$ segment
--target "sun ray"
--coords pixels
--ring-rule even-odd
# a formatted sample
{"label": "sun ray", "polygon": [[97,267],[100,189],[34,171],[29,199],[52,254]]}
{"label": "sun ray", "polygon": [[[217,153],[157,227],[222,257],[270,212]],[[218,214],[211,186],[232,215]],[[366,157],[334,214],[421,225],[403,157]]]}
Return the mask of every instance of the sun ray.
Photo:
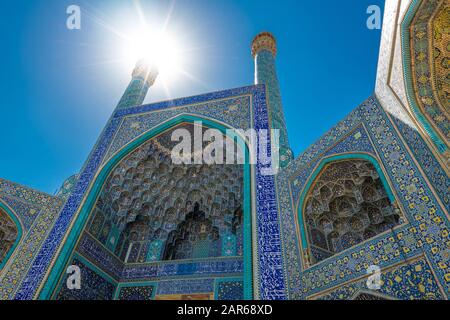
{"label": "sun ray", "polygon": [[163,81],[162,84],[163,89],[167,99],[171,99],[172,96],[171,95],[170,89],[168,83],[165,81]]}
{"label": "sun ray", "polygon": [[141,27],[141,28],[146,29],[148,28],[147,20],[143,11],[142,8],[140,0],[135,0],[133,1],[135,9],[138,15]]}
{"label": "sun ray", "polygon": [[120,31],[116,28],[106,22],[98,16],[88,10],[84,9],[83,15],[99,26],[109,31],[113,34],[122,39],[127,39],[128,37],[126,34]]}
{"label": "sun ray", "polygon": [[201,85],[205,88],[210,89],[210,85],[209,85],[205,82],[201,81],[201,80],[185,70],[181,68],[179,69],[178,70],[179,74],[180,74],[189,79]]}
{"label": "sun ray", "polygon": [[169,25],[175,5],[175,0],[172,0],[169,8],[168,13],[162,27],[162,31],[165,32],[167,29]]}

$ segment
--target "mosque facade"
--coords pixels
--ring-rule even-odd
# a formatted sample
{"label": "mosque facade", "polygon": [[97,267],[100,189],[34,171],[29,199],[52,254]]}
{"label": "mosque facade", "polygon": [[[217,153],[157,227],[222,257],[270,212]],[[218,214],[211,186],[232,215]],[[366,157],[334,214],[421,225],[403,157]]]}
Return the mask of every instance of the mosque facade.
{"label": "mosque facade", "polygon": [[[133,72],[131,81],[79,173],[66,180],[56,195],[50,195],[0,178],[0,299],[109,300],[237,300],[248,299],[277,300],[313,300],[448,299],[450,295],[450,121],[450,0],[386,0],[375,92],[296,158],[290,148],[284,116],[289,114],[289,106],[283,107],[276,69],[276,40],[270,33],[261,33],[253,40],[251,52],[255,61],[255,85],[143,105],[145,96],[157,78],[157,71],[140,62]],[[240,164],[175,164],[170,155],[174,147],[173,132],[204,133],[213,128],[222,134],[232,155],[242,155],[245,161]],[[279,130],[267,137],[268,155],[279,157],[279,170],[274,174],[264,174],[267,163],[249,161],[254,151],[245,135],[229,136],[229,129]]]}

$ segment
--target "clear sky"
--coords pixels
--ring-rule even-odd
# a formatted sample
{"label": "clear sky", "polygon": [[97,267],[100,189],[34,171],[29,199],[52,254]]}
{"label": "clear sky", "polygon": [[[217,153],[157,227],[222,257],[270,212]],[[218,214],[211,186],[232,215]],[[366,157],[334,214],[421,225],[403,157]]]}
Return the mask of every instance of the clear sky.
{"label": "clear sky", "polygon": [[[130,79],[132,65],[124,60],[124,41],[118,34],[129,32],[140,18],[135,0],[49,0],[41,1],[19,0],[1,0],[0,5],[1,58],[0,87],[1,96],[0,157],[0,177],[53,194],[67,177],[79,171]],[[249,45],[254,36],[261,31],[271,31],[278,40],[277,64],[290,141],[296,156],[372,94],[374,89],[381,30],[369,30],[366,26],[368,5],[385,5],[383,0],[264,1],[260,0],[185,0],[171,1],[141,0],[140,5],[146,19],[153,25],[163,25],[167,20],[167,28],[175,35],[186,50],[183,54],[185,75],[181,75],[168,84],[169,94],[160,83],[149,93],[146,103],[254,84],[254,69]],[[81,30],[67,30],[66,25],[66,8],[73,3],[81,7]]]}

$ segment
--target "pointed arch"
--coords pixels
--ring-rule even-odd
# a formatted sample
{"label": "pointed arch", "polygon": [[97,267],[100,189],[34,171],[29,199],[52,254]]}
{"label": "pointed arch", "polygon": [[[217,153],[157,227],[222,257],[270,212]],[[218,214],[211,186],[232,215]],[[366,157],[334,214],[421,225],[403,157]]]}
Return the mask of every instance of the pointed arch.
{"label": "pointed arch", "polygon": [[[436,60],[433,53],[428,51],[433,47],[425,45],[416,46],[423,51],[417,53],[414,44],[419,38],[413,31],[422,36],[421,41],[428,41],[428,28],[433,26],[429,20],[427,24],[421,23],[415,23],[415,19],[419,16],[421,9],[424,13],[420,16],[423,21],[425,15],[433,15],[437,13],[436,9],[445,7],[445,3],[418,1],[416,0],[411,2],[401,23],[401,37],[402,47],[403,69],[407,99],[415,119],[422,127],[431,140],[433,145],[440,153],[448,158],[450,143],[445,131],[443,124],[448,123],[448,112],[445,111],[440,98],[432,88],[432,84],[435,80],[433,76],[426,78],[424,83],[422,80],[421,89],[415,84],[419,82],[418,76],[423,75],[427,75],[434,66],[429,61],[425,60],[425,63],[420,63],[417,58],[422,55],[431,59]],[[414,30],[417,25],[427,29],[424,35],[421,34],[423,30]],[[422,72],[416,72],[416,66],[421,65]],[[436,118],[445,119],[440,122],[436,121]]]}
{"label": "pointed arch", "polygon": [[[23,227],[19,219],[10,207],[0,200],[0,218],[3,214],[5,218],[10,220],[13,224],[15,228],[14,232],[15,234],[15,239],[3,253],[0,250],[0,274],[3,269],[13,254],[16,249],[22,238],[23,232]],[[2,237],[0,237],[0,241],[3,241]]]}
{"label": "pointed arch", "polygon": [[[381,182],[382,186],[391,205],[396,204],[396,199],[388,181],[376,158],[366,153],[347,153],[345,154],[338,154],[322,159],[310,175],[301,193],[297,206],[297,219],[300,235],[300,242],[301,246],[308,254],[310,256],[311,245],[310,244],[311,230],[308,229],[305,213],[305,209],[308,196],[312,192],[317,179],[326,171],[328,167],[336,163],[340,163],[348,161],[365,161],[371,164],[376,171]],[[330,257],[342,251],[351,248],[349,247],[335,252],[330,255]],[[318,263],[323,260],[330,258],[328,257],[313,263]],[[361,242],[358,242],[353,245],[356,245]],[[377,236],[376,234],[371,237]]]}
{"label": "pointed arch", "polygon": [[41,299],[49,299],[56,288],[60,276],[64,271],[64,267],[67,263],[86,224],[103,186],[106,180],[117,165],[130,154],[145,143],[164,132],[181,124],[186,123],[193,124],[200,121],[204,127],[217,130],[233,139],[245,152],[245,160],[243,177],[244,183],[243,189],[244,193],[244,199],[243,208],[244,216],[243,220],[244,238],[243,245],[244,257],[244,270],[243,274],[244,282],[244,298],[251,299],[253,295],[252,250],[252,230],[253,210],[251,202],[251,170],[249,161],[251,152],[246,140],[237,132],[231,136],[227,130],[233,128],[214,119],[192,114],[180,114],[164,122],[136,138],[124,146],[106,161],[98,171],[96,177],[91,183],[90,188],[84,201],[81,205],[72,227],[58,256],[51,272],[43,287],[39,297]]}

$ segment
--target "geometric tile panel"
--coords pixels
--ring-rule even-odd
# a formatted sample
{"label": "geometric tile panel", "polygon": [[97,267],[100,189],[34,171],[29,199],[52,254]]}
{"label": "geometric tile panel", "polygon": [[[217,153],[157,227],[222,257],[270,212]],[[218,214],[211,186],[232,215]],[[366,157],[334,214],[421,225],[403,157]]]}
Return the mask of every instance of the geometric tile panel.
{"label": "geometric tile panel", "polygon": [[71,264],[80,268],[81,275],[80,288],[79,290],[75,289],[69,289],[66,284],[68,276],[65,276],[60,288],[60,290],[56,298],[58,300],[112,300],[116,286],[98,274],[84,263],[76,258],[72,260]]}
{"label": "geometric tile panel", "polygon": [[210,293],[214,291],[214,279],[199,279],[197,280],[188,280],[166,281],[162,281],[158,283],[157,291],[157,295],[171,295],[180,294],[203,293]]}
{"label": "geometric tile panel", "polygon": [[244,299],[243,292],[244,291],[243,286],[243,281],[241,280],[233,280],[224,279],[220,280],[217,280],[216,283],[217,300],[242,300]]}
{"label": "geometric tile panel", "polygon": [[148,300],[147,301],[152,299],[154,290],[154,286],[150,285],[147,285],[143,286],[126,286],[120,287],[119,291],[118,300],[144,301]]}
{"label": "geometric tile panel", "polygon": [[408,300],[441,300],[445,298],[438,286],[431,269],[425,259],[422,258],[416,261],[412,261],[388,271],[381,273],[381,289],[372,291],[367,288],[367,279],[341,287],[340,288],[317,298],[323,300],[348,300],[357,299],[360,292],[370,292],[374,295],[390,297],[391,299]]}
{"label": "geometric tile panel", "polygon": [[391,117],[401,134],[403,138],[408,145],[412,152],[412,154],[419,163],[430,182],[432,187],[434,188],[445,207],[448,213],[450,210],[450,179],[422,137],[415,128],[413,128],[409,125],[404,123],[396,117]]}

